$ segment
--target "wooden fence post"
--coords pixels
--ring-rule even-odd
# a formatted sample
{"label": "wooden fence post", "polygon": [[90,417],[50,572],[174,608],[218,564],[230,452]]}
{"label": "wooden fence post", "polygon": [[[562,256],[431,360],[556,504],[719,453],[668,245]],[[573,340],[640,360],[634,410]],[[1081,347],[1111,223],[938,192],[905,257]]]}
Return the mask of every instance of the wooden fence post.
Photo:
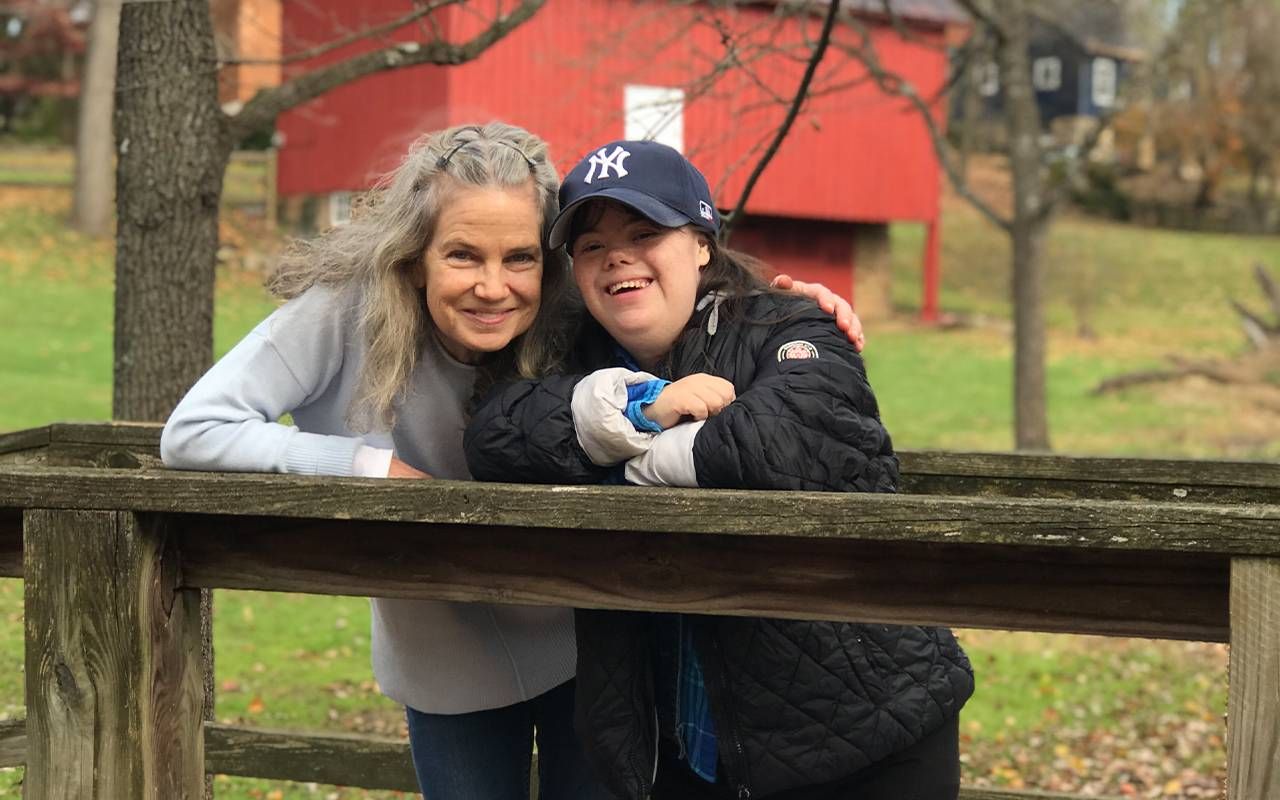
{"label": "wooden fence post", "polygon": [[1231,644],[1230,653],[1228,718],[1228,795],[1231,800],[1267,800],[1280,797],[1280,559],[1233,558],[1231,572],[1230,605]]}
{"label": "wooden fence post", "polygon": [[199,591],[178,589],[178,558],[169,548],[162,521],[128,512],[36,510],[24,513],[26,692],[28,748],[23,797],[33,800],[72,800],[134,798],[177,800],[201,798],[204,787]]}

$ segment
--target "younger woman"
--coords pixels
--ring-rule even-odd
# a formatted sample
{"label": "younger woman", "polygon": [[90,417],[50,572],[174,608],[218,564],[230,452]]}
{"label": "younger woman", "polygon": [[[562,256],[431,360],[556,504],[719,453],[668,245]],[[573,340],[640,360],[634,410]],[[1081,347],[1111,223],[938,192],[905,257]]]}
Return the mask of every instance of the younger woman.
{"label": "younger woman", "polygon": [[[570,172],[560,191],[562,209],[551,230],[550,246],[568,245],[578,287],[593,319],[579,335],[580,374],[517,382],[498,388],[474,415],[465,438],[469,468],[478,479],[563,483],[628,482],[644,485],[885,492],[895,490],[897,463],[857,351],[827,316],[808,303],[770,292],[741,257],[717,246],[718,218],[704,177],[676,151],[656,143],[622,141],[600,147]],[[946,629],[825,622],[578,610],[576,614],[578,650],[577,727],[597,771],[619,798],[842,798],[952,800],[958,793],[958,712],[973,690],[971,666]]]}

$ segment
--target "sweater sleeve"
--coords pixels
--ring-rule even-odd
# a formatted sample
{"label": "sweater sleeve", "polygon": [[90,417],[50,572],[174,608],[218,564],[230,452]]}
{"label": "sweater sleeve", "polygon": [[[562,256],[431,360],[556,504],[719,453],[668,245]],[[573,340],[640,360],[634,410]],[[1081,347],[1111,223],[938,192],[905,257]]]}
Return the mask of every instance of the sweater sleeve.
{"label": "sweater sleeve", "polygon": [[877,404],[861,358],[830,318],[819,310],[805,306],[776,324],[755,356],[755,374],[748,387],[740,390],[736,400],[700,428],[691,448],[699,486],[718,488],[795,489],[829,491],[895,491],[899,469],[888,432],[881,423]]}
{"label": "sweater sleeve", "polygon": [[169,468],[217,471],[283,472],[304,474],[351,475],[357,451],[364,442],[359,437],[308,433],[276,421],[324,392],[342,365],[346,337],[345,314],[335,312],[336,294],[328,290],[314,288],[276,310],[221,359],[189,391],[170,416],[161,436],[161,458]]}

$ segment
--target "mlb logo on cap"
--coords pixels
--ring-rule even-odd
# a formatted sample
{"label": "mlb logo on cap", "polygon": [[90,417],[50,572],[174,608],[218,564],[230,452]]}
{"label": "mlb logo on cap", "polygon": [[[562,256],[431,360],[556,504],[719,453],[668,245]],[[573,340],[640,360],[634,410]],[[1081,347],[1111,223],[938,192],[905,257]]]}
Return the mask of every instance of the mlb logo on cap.
{"label": "mlb logo on cap", "polygon": [[719,217],[706,179],[684,156],[669,146],[651,141],[633,141],[624,140],[610,143],[595,149],[580,161],[566,176],[559,193],[561,210],[553,224],[549,236],[549,245],[553,248],[565,245],[575,212],[585,202],[598,198],[616,200],[663,227],[679,227],[691,224],[714,236],[719,230]]}
{"label": "mlb logo on cap", "polygon": [[626,177],[629,173],[625,170],[624,161],[632,154],[620,145],[613,147],[612,153],[607,154],[604,147],[588,158],[590,168],[584,180],[585,183],[590,184],[595,176],[597,167],[600,169],[599,175],[602,180],[610,177],[611,169],[617,178]]}

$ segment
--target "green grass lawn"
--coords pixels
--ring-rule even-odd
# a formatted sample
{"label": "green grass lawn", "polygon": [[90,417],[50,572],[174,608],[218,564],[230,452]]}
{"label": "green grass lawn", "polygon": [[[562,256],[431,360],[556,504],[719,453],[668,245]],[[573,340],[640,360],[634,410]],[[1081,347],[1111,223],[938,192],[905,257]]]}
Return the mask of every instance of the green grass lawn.
{"label": "green grass lawn", "polygon": [[[1051,430],[1056,448],[1064,452],[1262,458],[1280,458],[1280,402],[1263,387],[1244,391],[1193,381],[1094,398],[1089,391],[1098,380],[1123,371],[1157,365],[1167,353],[1229,355],[1243,343],[1225,298],[1257,296],[1249,271],[1254,260],[1280,266],[1280,240],[1156,232],[1070,218],[1059,222],[1050,248],[1053,262],[1049,372]],[[963,716],[966,780],[990,785],[1203,797],[1223,770],[1222,715],[1225,711],[1225,648],[1210,645],[967,631],[961,633],[979,674],[979,690]],[[949,209],[944,235],[943,308],[979,319],[975,326],[953,329],[918,327],[907,312],[918,302],[920,231],[915,225],[894,227],[895,296],[905,312],[899,319],[871,327],[867,363],[888,425],[900,447],[999,450],[1011,447],[1011,389],[1006,248],[1000,237],[963,206]],[[112,246],[73,235],[62,226],[69,203],[65,189],[0,188],[0,355],[0,432],[68,419],[107,419],[110,413]],[[367,602],[362,599],[219,591],[216,602],[218,718],[240,724],[402,734],[401,711],[377,692],[369,667]],[[219,277],[215,348],[222,353],[273,307],[253,275],[226,270]],[[0,715],[17,716],[23,712],[21,583],[0,580]],[[218,777],[220,798],[389,798],[392,793]],[[20,771],[0,772],[0,797],[16,797]],[[1077,335],[1082,322],[1095,332],[1091,339]]]}

